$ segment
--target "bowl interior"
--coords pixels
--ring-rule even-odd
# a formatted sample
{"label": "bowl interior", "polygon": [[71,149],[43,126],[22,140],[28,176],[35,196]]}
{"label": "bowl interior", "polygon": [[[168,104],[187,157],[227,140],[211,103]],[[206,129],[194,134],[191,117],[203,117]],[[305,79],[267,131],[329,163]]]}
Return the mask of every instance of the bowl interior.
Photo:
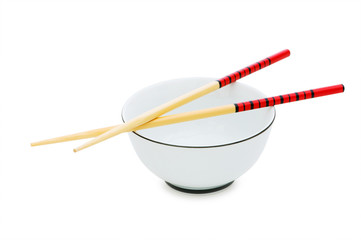
{"label": "bowl interior", "polygon": [[[139,136],[158,143],[183,147],[211,147],[230,144],[245,140],[260,133],[271,125],[275,116],[275,111],[273,107],[259,109],[197,120],[142,130],[136,132]],[[122,117],[125,122],[147,111],[209,82],[217,79],[209,78],[186,78],[164,81],[159,83],[145,88],[136,93],[128,99],[123,108]],[[242,83],[236,82],[204,96],[165,114],[166,115],[196,110],[235,103],[245,101],[253,100],[266,97],[263,93],[254,88]]]}

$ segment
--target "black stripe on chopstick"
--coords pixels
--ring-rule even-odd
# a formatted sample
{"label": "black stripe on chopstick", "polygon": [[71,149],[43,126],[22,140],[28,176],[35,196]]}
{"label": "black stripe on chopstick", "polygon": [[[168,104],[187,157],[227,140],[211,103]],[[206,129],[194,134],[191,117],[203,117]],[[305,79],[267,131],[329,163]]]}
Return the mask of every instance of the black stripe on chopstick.
{"label": "black stripe on chopstick", "polygon": [[297,102],[299,99],[299,95],[296,91],[295,93]]}
{"label": "black stripe on chopstick", "polygon": [[227,76],[228,80],[229,78],[229,83],[233,82],[232,81],[230,76]]}
{"label": "black stripe on chopstick", "polygon": [[279,95],[281,102],[282,105],[284,101],[284,99],[282,95],[281,95]]}
{"label": "black stripe on chopstick", "polygon": [[250,67],[247,67],[248,71],[249,69],[249,74],[251,74],[251,70]]}
{"label": "black stripe on chopstick", "polygon": [[239,109],[238,104],[234,104],[235,106],[235,112],[239,112]]}
{"label": "black stripe on chopstick", "polygon": [[250,105],[251,105],[251,109],[254,109],[254,106],[253,101],[249,101]]}
{"label": "black stripe on chopstick", "polygon": [[239,78],[242,78],[242,75],[240,71],[237,71],[238,75],[239,73]]}
{"label": "black stripe on chopstick", "polygon": [[259,69],[261,69],[262,68],[260,63],[258,62],[256,63],[259,65]]}
{"label": "black stripe on chopstick", "polygon": [[273,101],[273,105],[271,106],[275,105],[276,101],[274,97],[272,97]]}

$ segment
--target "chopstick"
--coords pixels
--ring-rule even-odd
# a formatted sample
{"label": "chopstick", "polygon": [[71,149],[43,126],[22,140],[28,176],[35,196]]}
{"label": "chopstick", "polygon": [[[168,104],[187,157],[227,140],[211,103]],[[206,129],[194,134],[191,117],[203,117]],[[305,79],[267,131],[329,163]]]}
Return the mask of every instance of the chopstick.
{"label": "chopstick", "polygon": [[290,51],[286,49],[240,70],[218,80],[213,81],[201,87],[189,92],[170,101],[152,109],[138,116],[123,124],[117,126],[98,136],[92,140],[72,150],[76,152],[101,142],[107,139],[117,135],[123,132],[131,131],[137,127],[176,108],[181,106],[198,98],[216,90],[236,81],[239,79],[277,62],[289,56],[290,55]]}
{"label": "chopstick", "polygon": [[119,125],[115,125],[113,126],[96,129],[91,130],[63,136],[49,139],[43,140],[36,142],[31,143],[31,146],[37,146],[51,144],[57,143],[70,141],[84,139],[95,137],[100,135]]}
{"label": "chopstick", "polygon": [[[149,128],[157,127],[172,124],[200,119],[222,115],[252,110],[292,102],[308,99],[344,92],[344,85],[342,84],[332,86],[286,94],[277,96],[259,99],[216,107],[171,115],[157,118],[137,127],[129,131],[134,131]],[[75,140],[85,138],[96,137],[114,127],[114,126],[104,128],[87,131],[70,135],[60,137],[41,141],[32,144],[32,146]]]}

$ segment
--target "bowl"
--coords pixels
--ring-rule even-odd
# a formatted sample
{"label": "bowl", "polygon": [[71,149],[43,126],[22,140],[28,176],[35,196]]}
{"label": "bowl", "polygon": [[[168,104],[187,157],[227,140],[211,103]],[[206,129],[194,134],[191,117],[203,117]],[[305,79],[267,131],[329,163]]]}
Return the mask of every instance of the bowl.
{"label": "bowl", "polygon": [[[275,107],[269,107],[243,112],[230,114],[136,131],[129,133],[130,140],[139,158],[149,170],[162,179],[170,186],[181,191],[195,193],[205,193],[219,190],[226,187],[252,167],[262,153],[271,130],[275,117]],[[136,93],[127,100],[122,111],[122,119],[126,122],[146,111],[151,109],[216,79],[210,78],[184,78],[164,81],[145,88]],[[166,115],[224,105],[267,97],[262,92],[243,83],[237,82],[206,95],[167,113]]]}

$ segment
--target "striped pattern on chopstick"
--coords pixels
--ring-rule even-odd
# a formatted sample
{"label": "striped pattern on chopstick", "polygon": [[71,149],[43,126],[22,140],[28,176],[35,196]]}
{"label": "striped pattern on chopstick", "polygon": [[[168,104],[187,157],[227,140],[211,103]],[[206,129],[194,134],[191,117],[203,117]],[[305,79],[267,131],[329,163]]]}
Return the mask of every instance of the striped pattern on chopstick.
{"label": "striped pattern on chopstick", "polygon": [[290,51],[286,49],[282,51],[264,59],[257,62],[249,66],[244,68],[229,75],[218,80],[219,84],[219,88],[223,87],[240,79],[248,75],[279,61],[290,55]]}
{"label": "striped pattern on chopstick", "polygon": [[239,103],[235,103],[235,111],[240,112],[255,109],[281,104],[291,102],[308,99],[338,93],[344,92],[344,85],[340,84],[341,85],[336,85],[322,88],[314,89],[298,92],[287,94],[271,97],[244,102]]}

